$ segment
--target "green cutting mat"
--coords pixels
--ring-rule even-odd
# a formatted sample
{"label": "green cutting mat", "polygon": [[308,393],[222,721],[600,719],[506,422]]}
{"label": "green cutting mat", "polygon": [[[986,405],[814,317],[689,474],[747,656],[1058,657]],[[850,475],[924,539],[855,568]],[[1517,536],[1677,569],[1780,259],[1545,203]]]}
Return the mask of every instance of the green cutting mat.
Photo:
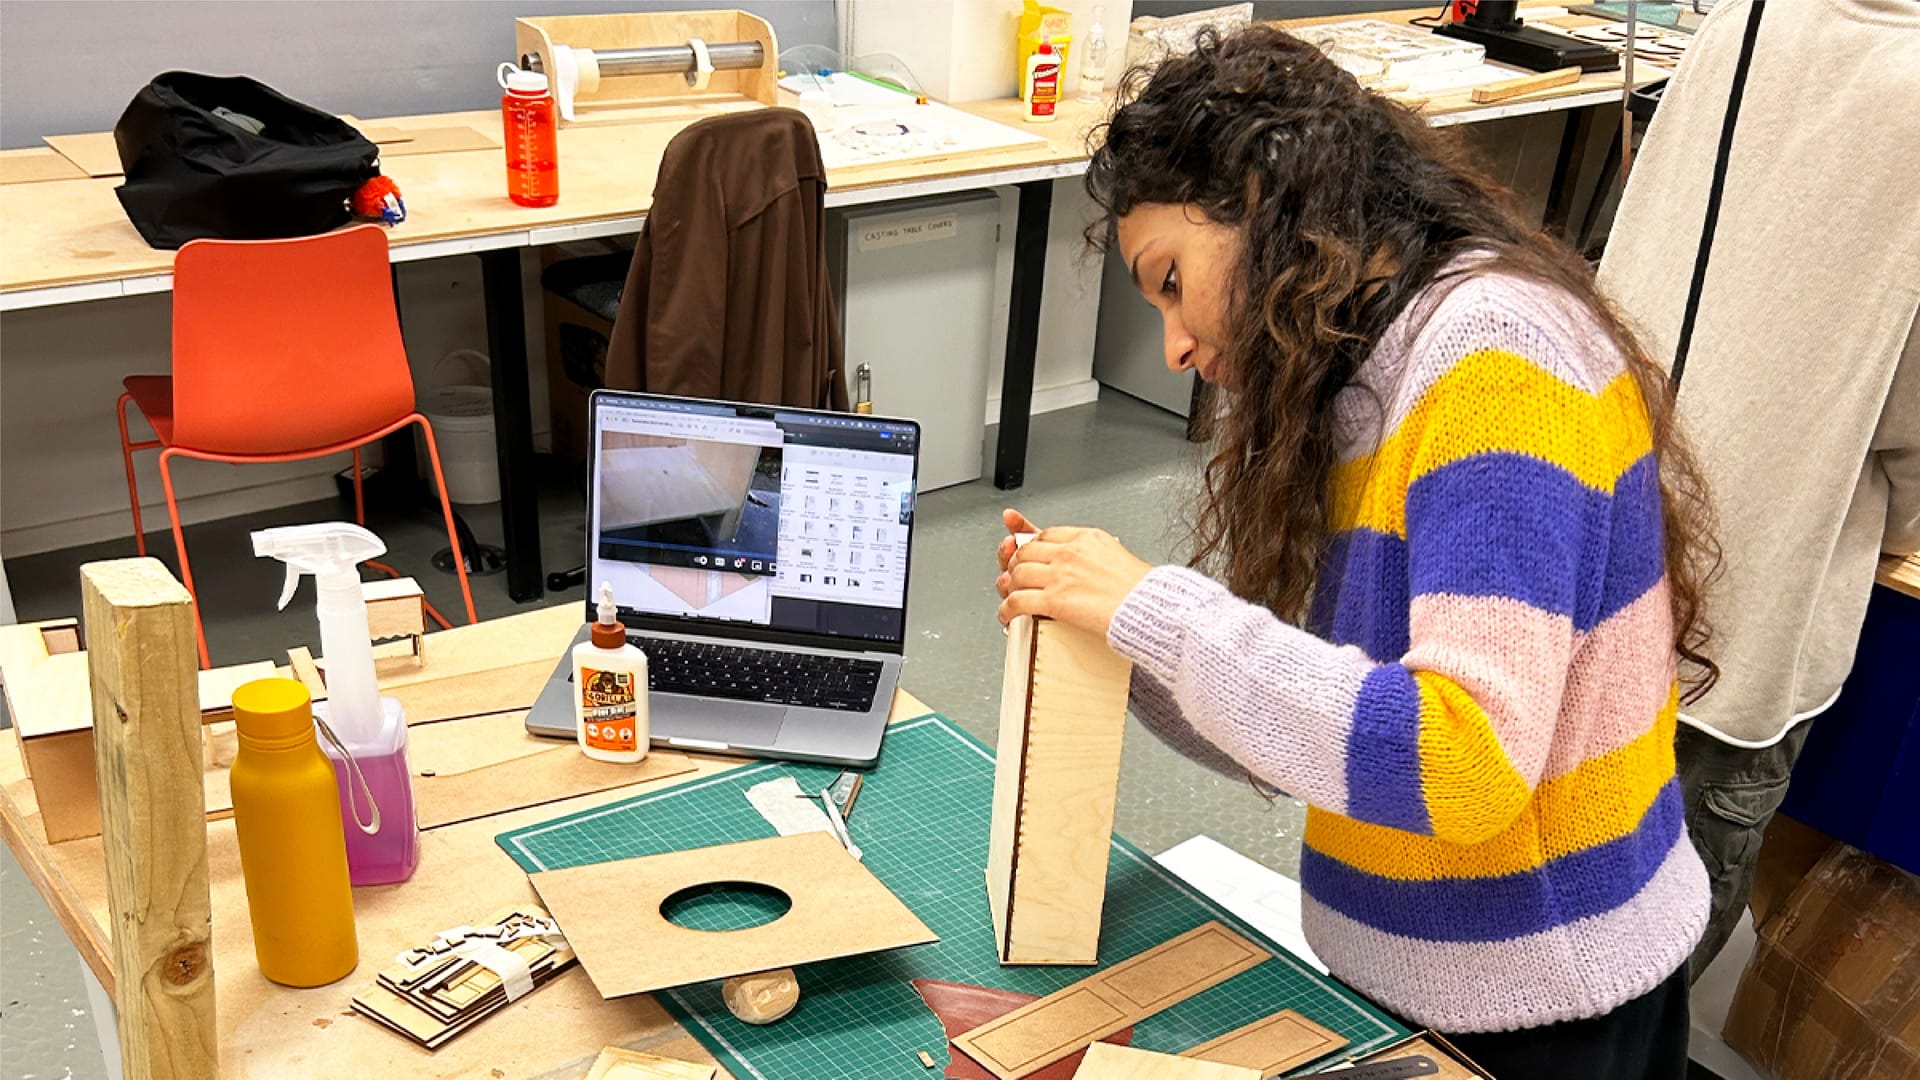
{"label": "green cutting mat", "polygon": [[[992,753],[939,716],[927,716],[889,729],[881,767],[868,775],[848,826],[867,866],[941,938],[937,944],[807,965],[800,973],[803,999],[795,1014],[769,1027],[746,1026],[724,1010],[717,980],[656,995],[735,1076],[770,1080],[858,1080],[881,1077],[927,1077],[915,1054],[924,1049],[944,1066],[949,1049],[941,1027],[910,985],[911,978],[944,979],[1044,995],[1086,977],[1088,967],[1002,967],[997,960],[984,882],[991,805]],[[1293,1008],[1351,1040],[1340,1056],[1364,1052],[1404,1036],[1403,1029],[1196,892],[1136,848],[1115,838],[1100,943],[1104,965],[1124,959],[1214,918],[1274,951],[1270,960],[1139,1023],[1133,1045],[1166,1052],[1180,1051],[1283,1008]],[[525,870],[533,872],[772,836],[775,831],[745,798],[748,787],[791,774],[803,790],[819,791],[838,773],[832,768],[766,762],[499,835],[496,842]],[[744,911],[739,925],[759,921]]]}

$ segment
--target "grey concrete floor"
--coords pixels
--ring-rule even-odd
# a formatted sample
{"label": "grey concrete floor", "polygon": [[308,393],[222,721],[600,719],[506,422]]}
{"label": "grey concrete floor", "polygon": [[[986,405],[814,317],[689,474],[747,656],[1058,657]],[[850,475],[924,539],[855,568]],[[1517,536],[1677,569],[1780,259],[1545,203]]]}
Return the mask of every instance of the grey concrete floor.
{"label": "grey concrete floor", "polygon": [[[1083,524],[1107,528],[1149,561],[1169,560],[1198,463],[1178,418],[1108,390],[1097,404],[1035,418],[1025,485],[1019,492],[999,492],[986,479],[928,494],[920,502],[909,603],[909,661],[903,683],[910,691],[989,743],[996,729],[1004,639],[994,615],[993,550],[1002,532],[998,511],[1012,504],[1040,524]],[[76,954],[10,853],[0,854],[0,1080],[105,1076]],[[1296,874],[1302,811],[1296,803],[1266,803],[1243,782],[1218,777],[1178,757],[1136,727],[1124,753],[1118,831],[1154,854],[1201,831],[1289,875]],[[214,663],[281,657],[289,646],[315,640],[309,585],[283,614],[273,610],[281,581],[278,563],[252,558],[246,533],[261,526],[350,518],[350,506],[326,501],[187,529]],[[7,572],[21,620],[71,616],[79,611],[77,569],[85,562],[134,554],[132,539],[10,560]],[[453,578],[430,568],[430,556],[448,543],[436,517],[424,512],[399,517],[375,515],[369,525],[388,543],[390,564],[421,581],[431,601],[458,624],[461,603]],[[560,476],[542,491],[542,535],[548,568],[576,564],[585,550],[580,491]],[[474,598],[482,619],[520,610],[506,595],[503,576],[473,579]],[[496,507],[468,507],[464,515],[483,542],[499,540]],[[150,535],[150,552],[172,563],[172,543],[164,531]],[[580,600],[577,588],[550,600]]]}

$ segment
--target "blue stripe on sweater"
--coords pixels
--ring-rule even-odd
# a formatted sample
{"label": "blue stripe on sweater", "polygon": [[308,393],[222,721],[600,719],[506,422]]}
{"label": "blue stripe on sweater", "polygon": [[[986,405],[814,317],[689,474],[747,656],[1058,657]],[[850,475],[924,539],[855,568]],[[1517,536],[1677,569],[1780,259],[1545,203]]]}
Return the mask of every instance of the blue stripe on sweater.
{"label": "blue stripe on sweater", "polygon": [[1501,452],[1462,458],[1421,477],[1408,490],[1407,517],[1411,595],[1436,594],[1509,597],[1550,613],[1567,615],[1583,633],[1639,596],[1659,578],[1659,491],[1652,459],[1647,457],[1623,474],[1613,497],[1592,489],[1562,467],[1527,455]]}
{"label": "blue stripe on sweater", "polygon": [[1372,659],[1382,663],[1400,660],[1408,650],[1410,597],[1408,591],[1407,544],[1402,538],[1361,527],[1335,535],[1328,549],[1308,617],[1309,630],[1335,643],[1356,645]]}
{"label": "blue stripe on sweater", "polygon": [[1303,846],[1300,878],[1304,891],[1322,904],[1376,930],[1421,940],[1449,942],[1488,942],[1508,940],[1544,931],[1617,908],[1640,892],[1664,863],[1684,829],[1684,802],[1677,778],[1667,783],[1631,834],[1548,862],[1535,871],[1493,878],[1452,878],[1418,881],[1397,880],[1363,871]]}
{"label": "blue stripe on sweater", "polygon": [[1361,686],[1346,747],[1347,817],[1416,833],[1432,833],[1421,784],[1419,689],[1410,671],[1397,664],[1385,664],[1370,671]]}

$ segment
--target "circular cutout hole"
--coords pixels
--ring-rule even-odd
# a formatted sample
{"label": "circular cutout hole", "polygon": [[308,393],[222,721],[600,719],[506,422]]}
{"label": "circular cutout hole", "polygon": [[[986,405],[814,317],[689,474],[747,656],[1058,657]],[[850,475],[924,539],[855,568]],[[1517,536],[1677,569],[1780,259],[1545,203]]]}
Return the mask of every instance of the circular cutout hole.
{"label": "circular cutout hole", "polygon": [[710,932],[722,932],[749,929],[768,924],[787,914],[792,905],[791,898],[781,890],[763,884],[743,882],[718,882],[689,887],[671,895],[661,904],[661,914],[667,921],[682,928]]}

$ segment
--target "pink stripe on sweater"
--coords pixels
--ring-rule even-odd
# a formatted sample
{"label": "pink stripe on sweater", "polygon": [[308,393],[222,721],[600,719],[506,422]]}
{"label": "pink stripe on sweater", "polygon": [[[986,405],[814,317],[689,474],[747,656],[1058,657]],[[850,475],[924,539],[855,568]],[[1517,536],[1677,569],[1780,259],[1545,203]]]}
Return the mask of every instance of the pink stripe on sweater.
{"label": "pink stripe on sweater", "polygon": [[1304,895],[1301,921],[1309,943],[1335,976],[1417,1024],[1445,1032],[1504,1031],[1600,1015],[1652,990],[1686,960],[1702,935],[1708,913],[1709,889],[1705,868],[1683,831],[1651,880],[1632,899],[1613,910],[1532,935],[1496,943],[1458,943],[1425,941],[1376,930]]}
{"label": "pink stripe on sweater", "polygon": [[1435,672],[1459,685],[1481,706],[1510,763],[1530,784],[1538,782],[1555,737],[1564,683],[1549,674],[1564,671],[1573,653],[1574,635],[1570,619],[1510,598],[1431,594],[1414,597],[1410,608],[1410,648],[1403,661],[1410,670]]}
{"label": "pink stripe on sweater", "polygon": [[1588,760],[1605,755],[1645,734],[1669,700],[1675,674],[1669,587],[1664,578],[1637,599],[1577,639],[1569,673],[1560,732],[1548,752],[1543,779],[1566,774]]}

